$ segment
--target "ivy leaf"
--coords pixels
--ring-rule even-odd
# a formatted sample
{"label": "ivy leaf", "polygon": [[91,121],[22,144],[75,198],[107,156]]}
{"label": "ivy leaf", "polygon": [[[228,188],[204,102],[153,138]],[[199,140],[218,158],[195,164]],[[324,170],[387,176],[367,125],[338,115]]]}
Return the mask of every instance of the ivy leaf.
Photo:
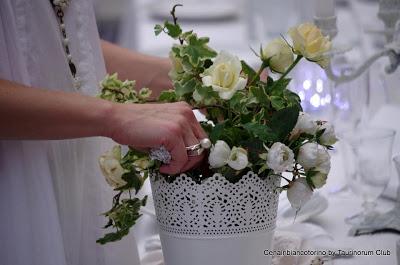
{"label": "ivy leaf", "polygon": [[177,100],[177,96],[175,90],[168,90],[166,91],[162,91],[158,99],[158,101],[165,102],[176,102]]}
{"label": "ivy leaf", "polygon": [[190,62],[193,66],[198,66],[201,60],[210,59],[214,58],[217,54],[214,50],[207,46],[208,41],[209,43],[209,38],[205,37],[202,38],[198,38],[196,34],[192,34],[187,37],[187,40],[188,44],[181,48],[181,55],[182,57],[187,56]]}
{"label": "ivy leaf", "polygon": [[174,24],[167,21],[166,21],[164,25],[165,27],[168,31],[168,35],[171,37],[175,39],[179,37],[181,35],[182,31],[181,26],[180,28],[179,24]]}
{"label": "ivy leaf", "polygon": [[249,81],[251,81],[255,78],[256,78],[255,81],[259,81],[260,79],[255,70],[244,61],[242,60],[241,62],[242,66],[242,70],[247,76]]}
{"label": "ivy leaf", "polygon": [[263,145],[263,141],[259,139],[255,138],[251,138],[247,140],[241,142],[240,145],[245,147],[247,149],[248,153],[248,157],[250,162],[254,164],[258,163],[260,160],[260,154],[265,153],[266,151]]}
{"label": "ivy leaf", "polygon": [[301,100],[299,96],[295,93],[287,89],[285,89],[283,94],[285,98],[287,101],[287,105],[290,106],[295,106],[299,108],[302,112],[301,101]]}
{"label": "ivy leaf", "polygon": [[107,244],[105,243],[113,242],[121,240],[124,236],[128,235],[129,231],[129,229],[125,229],[123,230],[118,230],[117,232],[113,232],[105,234],[102,238],[98,239],[96,242],[102,245]]}
{"label": "ivy leaf", "polygon": [[158,36],[162,31],[163,33],[164,27],[162,25],[158,24],[156,24],[154,28],[155,35]]}
{"label": "ivy leaf", "polygon": [[278,137],[278,138],[282,143],[286,138],[291,132],[295,126],[296,125],[299,113],[299,109],[296,107],[288,107],[290,108],[285,108],[280,110],[276,112],[272,115],[270,120],[267,124]]}
{"label": "ivy leaf", "polygon": [[190,93],[193,93],[198,85],[198,82],[195,77],[190,78],[192,79],[187,80],[185,79],[179,82],[175,82],[175,91],[177,96],[180,97]]}
{"label": "ivy leaf", "polygon": [[218,93],[213,90],[212,87],[208,86],[197,85],[196,88],[197,93],[199,94],[202,99],[201,101],[206,105],[212,105],[216,103],[216,99],[218,98]]}
{"label": "ivy leaf", "polygon": [[143,180],[141,176],[140,177],[140,173],[136,172],[136,170],[132,170],[132,171],[125,173],[122,175],[122,179],[127,183],[125,185],[115,190],[128,190],[134,188],[136,195],[142,187],[143,185]]}
{"label": "ivy leaf", "polygon": [[265,91],[263,88],[259,87],[250,87],[250,93],[256,98],[259,103],[265,106],[269,106],[270,102],[271,104],[270,100],[265,92]]}
{"label": "ivy leaf", "polygon": [[283,97],[279,96],[272,96],[268,99],[270,99],[272,107],[276,110],[278,110],[278,111],[284,108],[285,108],[285,103],[286,103]]}
{"label": "ivy leaf", "polygon": [[215,144],[217,140],[220,140],[222,134],[225,127],[225,123],[227,122],[221,122],[223,123],[218,123],[212,130],[209,136],[212,143],[213,142]]}
{"label": "ivy leaf", "polygon": [[274,141],[277,139],[277,135],[276,134],[271,128],[266,125],[261,124],[252,122],[250,123],[244,124],[243,127],[251,134],[258,138],[264,142]]}
{"label": "ivy leaf", "polygon": [[286,78],[285,78],[274,82],[272,86],[270,87],[271,95],[282,95],[284,90],[286,89],[289,84],[291,80],[292,79]]}

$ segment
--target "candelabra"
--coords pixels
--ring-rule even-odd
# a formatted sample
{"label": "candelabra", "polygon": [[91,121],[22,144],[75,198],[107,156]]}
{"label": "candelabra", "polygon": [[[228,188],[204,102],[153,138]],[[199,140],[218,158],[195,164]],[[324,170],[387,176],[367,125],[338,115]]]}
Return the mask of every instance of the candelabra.
{"label": "candelabra", "polygon": [[[386,44],[382,50],[372,55],[363,63],[360,66],[349,73],[343,74],[336,74],[333,72],[331,63],[325,70],[328,78],[337,84],[349,82],[357,78],[364,72],[378,59],[385,56],[389,58],[389,63],[385,68],[386,73],[392,73],[397,69],[400,64],[400,0],[380,0],[378,14],[378,18],[382,20],[384,24],[384,31],[378,31],[386,36]],[[329,36],[332,41],[338,32],[336,23],[337,17],[334,15],[327,17],[314,17],[315,24],[322,30],[323,34]]]}

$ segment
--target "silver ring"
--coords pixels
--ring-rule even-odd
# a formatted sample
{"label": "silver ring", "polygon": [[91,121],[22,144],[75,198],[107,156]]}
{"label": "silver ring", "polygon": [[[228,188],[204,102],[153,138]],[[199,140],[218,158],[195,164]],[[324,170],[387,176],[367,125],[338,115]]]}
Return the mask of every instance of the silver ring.
{"label": "silver ring", "polygon": [[200,149],[201,148],[202,148],[200,143],[193,145],[186,147],[185,147],[188,152],[191,151],[195,151]]}
{"label": "silver ring", "polygon": [[201,147],[193,150],[188,150],[187,153],[188,157],[193,157],[201,155],[205,149]]}

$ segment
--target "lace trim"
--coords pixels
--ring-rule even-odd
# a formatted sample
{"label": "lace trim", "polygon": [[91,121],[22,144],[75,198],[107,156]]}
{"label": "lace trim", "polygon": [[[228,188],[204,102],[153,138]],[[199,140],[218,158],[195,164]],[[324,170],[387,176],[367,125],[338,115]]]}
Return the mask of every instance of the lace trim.
{"label": "lace trim", "polygon": [[151,176],[152,189],[157,218],[160,228],[163,232],[181,237],[228,237],[264,231],[271,231],[275,228],[279,193],[276,189],[280,182],[279,178],[271,176],[263,180],[253,172],[249,172],[236,183],[231,183],[218,173],[198,184],[185,174],[182,174],[169,184],[163,177]]}

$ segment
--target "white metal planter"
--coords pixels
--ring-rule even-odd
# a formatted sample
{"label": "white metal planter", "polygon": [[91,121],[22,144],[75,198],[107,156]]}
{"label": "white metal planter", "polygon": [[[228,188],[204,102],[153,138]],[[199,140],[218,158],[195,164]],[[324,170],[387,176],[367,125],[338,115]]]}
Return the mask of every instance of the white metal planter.
{"label": "white metal planter", "polygon": [[271,176],[262,180],[254,172],[249,172],[236,183],[231,183],[219,174],[215,174],[200,184],[195,182],[183,173],[169,184],[164,178],[153,175],[151,181],[153,195],[163,252],[166,265],[270,265],[271,257],[264,254],[265,250],[270,249],[275,227],[279,194],[277,190],[280,182],[279,177]]}

